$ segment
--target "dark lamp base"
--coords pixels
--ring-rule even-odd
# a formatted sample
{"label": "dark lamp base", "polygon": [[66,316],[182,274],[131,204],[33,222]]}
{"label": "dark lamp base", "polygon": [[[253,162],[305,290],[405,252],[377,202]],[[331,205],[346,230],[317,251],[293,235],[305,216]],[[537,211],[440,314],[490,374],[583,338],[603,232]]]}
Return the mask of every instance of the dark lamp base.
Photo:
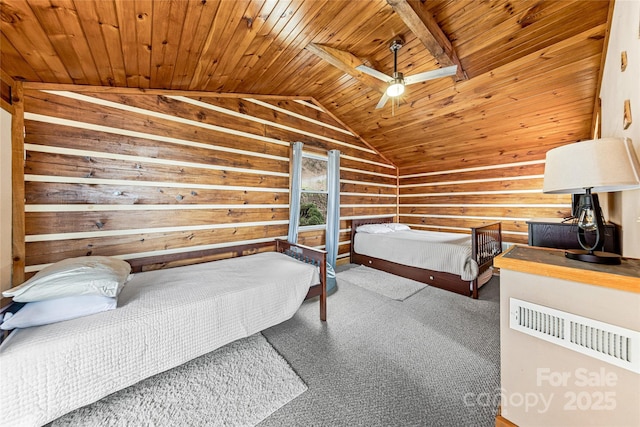
{"label": "dark lamp base", "polygon": [[617,265],[621,263],[621,256],[617,254],[605,252],[601,252],[597,251],[593,252],[576,250],[564,251],[567,258],[581,261],[586,262],[602,264],[613,265]]}

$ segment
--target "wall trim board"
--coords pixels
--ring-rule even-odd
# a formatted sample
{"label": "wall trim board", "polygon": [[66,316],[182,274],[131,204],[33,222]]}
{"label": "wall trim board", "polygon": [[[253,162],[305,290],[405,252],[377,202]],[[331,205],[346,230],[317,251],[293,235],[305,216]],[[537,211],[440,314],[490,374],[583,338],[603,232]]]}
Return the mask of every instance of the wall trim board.
{"label": "wall trim board", "polygon": [[[12,223],[12,143],[12,129],[11,125],[12,117],[12,113],[4,109],[0,109],[0,292],[9,289],[13,286],[12,281],[12,272],[13,270],[11,229]],[[4,301],[0,301],[0,307],[4,306]]]}
{"label": "wall trim board", "polygon": [[545,208],[555,208],[559,207],[563,208],[570,207],[570,204],[529,204],[507,203],[498,203],[494,204],[486,203],[436,203],[432,204],[403,204],[402,207],[426,207],[424,206],[433,207],[443,208],[452,207],[470,207],[493,208],[497,207],[516,208],[522,207]]}
{"label": "wall trim board", "polygon": [[[182,205],[174,204],[161,204],[157,205],[143,204],[128,205],[116,204],[111,205],[105,204],[98,205],[92,204],[31,204],[25,205],[25,212],[89,212],[124,211],[137,211],[182,210],[199,210],[222,209],[274,209],[278,208],[282,209],[290,207],[288,203],[286,204],[186,204]],[[368,205],[356,205],[359,206],[370,206]],[[382,205],[372,205],[375,206],[384,206]]]}
{"label": "wall trim board", "polygon": [[371,171],[365,171],[357,169],[344,167],[340,167],[341,172],[342,171],[346,171],[360,173],[364,174],[377,176],[389,178],[396,179],[396,175],[393,175],[387,174]]}
{"label": "wall trim board", "polygon": [[273,221],[245,222],[211,224],[201,225],[145,228],[132,229],[108,230],[84,232],[78,232],[58,233],[29,235],[25,236],[25,241],[29,243],[48,241],[66,240],[87,238],[110,237],[115,237],[142,234],[165,233],[171,232],[194,231],[211,230],[231,228],[250,227],[277,225],[288,225],[289,220],[275,220]]}
{"label": "wall trim board", "polygon": [[543,179],[545,175],[521,175],[523,176],[504,177],[473,179],[466,180],[448,181],[430,182],[426,183],[414,184],[399,185],[399,188],[428,187],[429,186],[455,185],[473,183],[485,183],[490,182],[509,181],[513,181],[531,179]]}
{"label": "wall trim board", "polygon": [[12,120],[12,257],[13,261],[12,282],[14,286],[21,284],[25,279],[25,260],[26,256],[25,235],[25,181],[23,172],[25,163],[24,138],[24,92],[22,82],[15,82],[13,89],[13,100],[14,112]]}
{"label": "wall trim board", "polygon": [[381,197],[394,198],[398,197],[394,194],[390,194],[370,193],[372,194],[367,193],[347,192],[341,192],[341,196],[352,196],[373,197]]}
{"label": "wall trim board", "polygon": [[104,152],[69,148],[48,146],[26,143],[24,148],[28,151],[35,151],[44,153],[61,154],[83,157],[89,156],[90,157],[137,162],[188,167],[224,171],[232,171],[253,174],[289,177],[289,173],[271,171],[257,170],[246,168],[241,168],[223,165],[216,165],[156,158]]}
{"label": "wall trim board", "polygon": [[379,218],[383,218],[396,217],[395,212],[394,214],[390,214],[372,215],[362,215],[346,216],[342,216],[341,215],[340,220],[347,220],[360,219]]}
{"label": "wall trim board", "polygon": [[0,83],[0,91],[2,92],[2,96],[0,96],[0,108],[1,108],[11,114],[14,114],[14,108],[12,103],[12,99],[13,86],[9,84],[8,85],[3,79]]}
{"label": "wall trim board", "polygon": [[438,171],[430,172],[418,173],[403,175],[399,175],[400,180],[401,179],[441,175],[446,174],[467,172],[476,171],[481,171],[498,169],[540,164],[544,164],[546,160],[532,160],[534,161],[529,161],[508,163],[493,165],[473,167]]}
{"label": "wall trim board", "polygon": [[513,221],[527,221],[531,218],[528,217],[524,218],[510,217],[488,216],[461,215],[450,215],[428,214],[420,214],[400,213],[400,217],[414,217],[437,218],[450,218],[471,219],[487,221],[502,221],[506,220]]}
{"label": "wall trim board", "polygon": [[382,187],[391,188],[397,188],[397,186],[392,184],[386,184],[374,182],[367,182],[351,180],[342,179],[341,178],[340,183],[357,184],[364,184],[372,186]]}
{"label": "wall trim board", "polygon": [[509,194],[543,194],[542,189],[524,189],[520,190],[497,190],[485,191],[481,190],[477,191],[457,192],[429,193],[401,194],[399,196],[400,198],[415,197],[429,197],[446,196],[469,195],[486,195]]}
{"label": "wall trim board", "polygon": [[8,92],[7,97],[10,99],[5,99],[4,92],[0,99],[0,108],[1,108],[10,113],[13,114],[15,113],[13,103],[13,93],[15,85],[15,81],[11,77],[10,75],[0,68],[0,81],[2,85],[7,87]]}
{"label": "wall trim board", "polygon": [[37,182],[60,183],[96,185],[94,184],[115,185],[157,187],[159,186],[171,188],[223,190],[238,191],[276,192],[288,193],[288,188],[263,187],[249,187],[243,186],[221,185],[198,184],[193,183],[143,181],[124,180],[91,178],[64,177],[26,174],[25,174],[24,181]]}
{"label": "wall trim board", "polygon": [[371,208],[388,207],[392,207],[395,209],[396,206],[394,202],[394,204],[341,204],[340,208]]}

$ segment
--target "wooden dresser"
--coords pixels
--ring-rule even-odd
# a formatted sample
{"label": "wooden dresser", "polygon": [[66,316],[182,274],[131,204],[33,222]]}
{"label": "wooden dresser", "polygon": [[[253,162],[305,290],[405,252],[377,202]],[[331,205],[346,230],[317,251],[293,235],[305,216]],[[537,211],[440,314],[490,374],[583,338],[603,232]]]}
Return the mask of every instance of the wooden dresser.
{"label": "wooden dresser", "polygon": [[[609,342],[623,336],[625,346],[640,342],[632,338],[640,332],[640,259],[623,258],[621,265],[614,266],[587,263],[566,258],[563,250],[522,246],[515,246],[494,260],[494,265],[500,268],[501,362],[500,414],[496,417],[496,426],[533,426],[640,425],[640,411],[637,406],[640,393],[640,374],[630,361],[640,362],[640,356],[632,351],[620,351],[618,346],[611,346]],[[612,362],[611,356],[605,354],[605,347],[610,354],[619,357]],[[580,348],[576,349],[575,342],[580,342]],[[522,326],[523,322],[527,323],[527,331]],[[621,333],[615,337],[611,331]]]}

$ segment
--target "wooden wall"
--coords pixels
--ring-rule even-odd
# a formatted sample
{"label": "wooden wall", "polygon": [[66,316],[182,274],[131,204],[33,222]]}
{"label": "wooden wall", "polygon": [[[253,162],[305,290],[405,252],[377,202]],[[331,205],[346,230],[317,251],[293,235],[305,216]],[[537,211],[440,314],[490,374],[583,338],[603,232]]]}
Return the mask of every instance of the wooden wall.
{"label": "wooden wall", "polygon": [[[265,241],[288,234],[290,142],[303,141],[306,149],[322,152],[332,149],[341,150],[341,210],[340,257],[348,256],[350,219],[356,217],[396,214],[397,171],[394,167],[311,100],[219,97],[173,92],[142,94],[128,90],[86,89],[72,92],[52,85],[51,90],[25,89],[25,168],[24,172],[25,270],[31,273],[50,263],[69,257],[88,255],[112,255],[130,259],[145,256]],[[299,242],[318,247],[324,247],[324,229],[300,232]]]}
{"label": "wooden wall", "polygon": [[468,232],[469,227],[498,222],[502,222],[503,242],[527,244],[528,238],[526,221],[531,218],[569,216],[571,211],[571,202],[570,195],[543,194],[544,160],[545,159],[450,170],[427,172],[420,172],[419,168],[400,170],[399,183],[399,209],[400,221],[411,225],[415,228],[438,231]]}
{"label": "wooden wall", "polygon": [[[0,150],[0,292],[12,288],[12,280],[14,265],[12,243],[12,225],[13,218],[12,187],[13,181],[12,172],[13,168],[12,139],[14,128],[14,122],[13,117],[16,113],[16,105],[19,111],[22,105],[20,95],[22,86],[21,82],[16,82],[0,70]],[[5,305],[6,301],[0,297],[0,307]]]}

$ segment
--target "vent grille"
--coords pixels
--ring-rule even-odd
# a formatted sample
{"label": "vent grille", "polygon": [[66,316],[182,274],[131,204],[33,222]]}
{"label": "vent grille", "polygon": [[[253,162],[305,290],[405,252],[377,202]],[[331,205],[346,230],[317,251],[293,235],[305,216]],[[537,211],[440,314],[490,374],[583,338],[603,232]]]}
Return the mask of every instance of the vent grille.
{"label": "vent grille", "polygon": [[563,318],[546,313],[533,309],[521,306],[517,307],[519,311],[516,316],[518,320],[518,325],[524,328],[530,329],[559,339],[564,339],[564,325],[565,323]]}
{"label": "vent grille", "polygon": [[510,328],[562,346],[592,357],[635,372],[640,374],[640,332],[635,331],[536,304],[510,297]]}
{"label": "vent grille", "polygon": [[574,322],[570,322],[570,342],[579,346],[588,348],[595,351],[626,361],[630,361],[630,347],[629,349],[630,338],[626,336],[620,335],[601,329]]}

